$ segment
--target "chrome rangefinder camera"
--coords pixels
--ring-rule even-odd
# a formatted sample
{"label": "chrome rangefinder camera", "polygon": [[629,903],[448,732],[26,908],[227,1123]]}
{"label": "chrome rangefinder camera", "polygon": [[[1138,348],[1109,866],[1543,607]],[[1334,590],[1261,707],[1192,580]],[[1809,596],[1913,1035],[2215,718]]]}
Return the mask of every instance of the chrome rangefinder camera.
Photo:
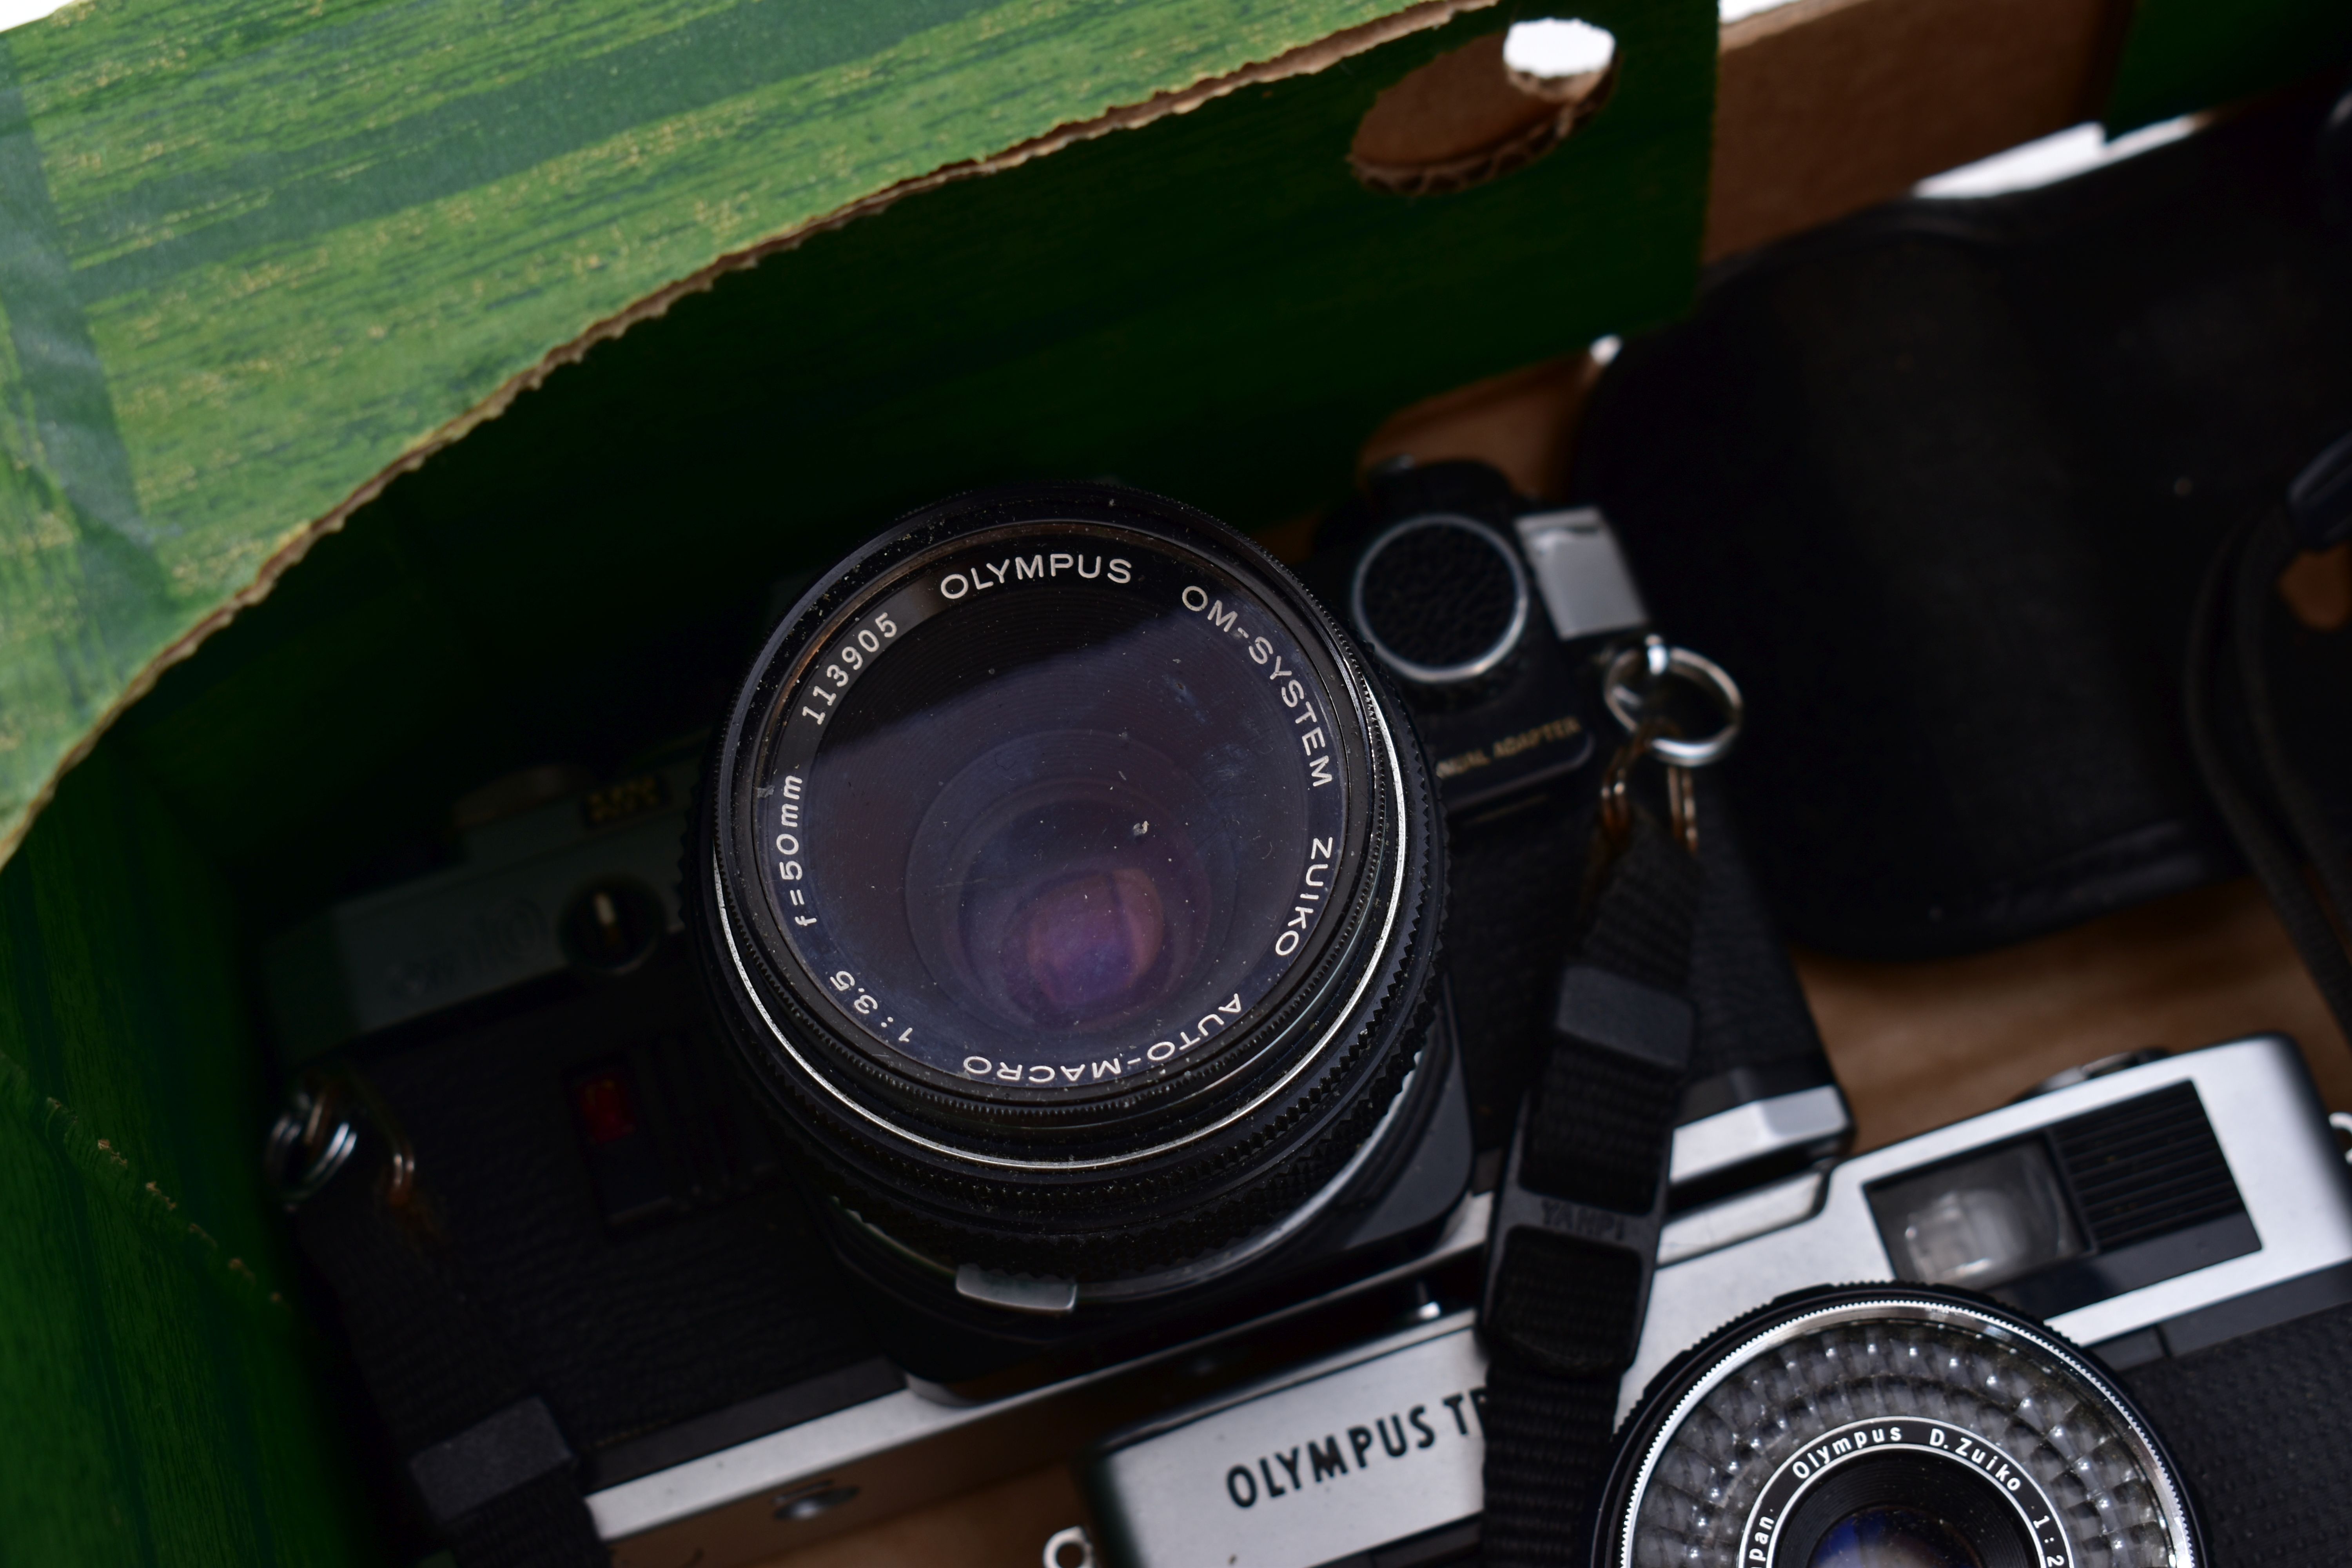
{"label": "chrome rangefinder camera", "polygon": [[[2325,1560],[2347,1417],[2311,1392],[2314,1377],[2336,1387],[2352,1344],[2352,1176],[2295,1047],[2265,1035],[2105,1071],[2085,1069],[2010,1107],[1685,1213],[1666,1225],[1636,1362],[1622,1380],[1616,1459],[1594,1510],[1592,1568],[2023,1568]],[[1432,1320],[1105,1439],[1080,1466],[1107,1560],[1117,1568],[1314,1568],[1339,1563],[1416,1568],[1475,1552],[1485,1440],[1478,1422],[1486,1363],[1471,1313]]]}

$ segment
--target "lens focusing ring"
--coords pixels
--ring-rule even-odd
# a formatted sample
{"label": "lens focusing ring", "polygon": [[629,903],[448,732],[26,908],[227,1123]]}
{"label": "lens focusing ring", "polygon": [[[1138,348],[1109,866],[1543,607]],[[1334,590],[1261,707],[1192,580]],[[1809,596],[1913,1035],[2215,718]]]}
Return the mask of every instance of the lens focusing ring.
{"label": "lens focusing ring", "polygon": [[[1139,1166],[1174,1143],[1127,1145],[1108,1153],[1082,1148],[1048,1153],[1038,1149],[1039,1130],[1029,1130],[1030,1140],[967,1138],[949,1143],[915,1127],[891,1106],[854,1091],[858,1085],[889,1081],[870,1062],[853,1054],[835,1052],[829,1064],[852,1068],[849,1079],[822,1070],[803,1048],[808,1037],[823,1038],[825,1026],[803,1005],[770,1009],[752,977],[752,965],[768,986],[789,995],[793,984],[751,942],[752,933],[737,912],[726,884],[724,867],[715,858],[710,871],[713,907],[719,911],[719,929],[743,991],[774,1042],[842,1107],[882,1128],[948,1157],[962,1159],[991,1172],[1019,1170],[1062,1173]],[[1366,933],[1357,928],[1347,932],[1325,962],[1324,992],[1346,962]],[[1325,996],[1311,986],[1273,1020],[1275,1039]],[[901,1094],[948,1115],[957,1109],[940,1092],[921,1086],[891,1084]],[[1341,1039],[1345,1030],[1337,1023],[1325,1029],[1318,1048],[1284,1077],[1285,1083],[1316,1064],[1329,1043]],[[1171,1079],[1146,1085],[1137,1092],[1139,1100],[1165,1100],[1181,1091],[1185,1085]],[[1209,1129],[1231,1123],[1263,1102],[1273,1090],[1262,1090],[1238,1110],[1224,1110]],[[1402,887],[1405,868],[1402,857],[1391,855],[1394,881]],[[778,1026],[779,1015],[800,1026],[799,1029]],[[1173,1142],[1188,1142],[1201,1134],[1197,1127]],[[1384,942],[1391,933],[1385,926],[1372,940]],[[1041,1107],[1048,1116],[1059,1107]]]}
{"label": "lens focusing ring", "polygon": [[[1129,1142],[1107,1157],[1088,1149],[1038,1144],[1053,1131],[1049,1127],[1024,1126],[1014,1137],[989,1139],[987,1126],[957,1128],[964,1135],[951,1143],[906,1124],[902,1107],[876,1101],[872,1089],[949,1115],[970,1110],[919,1080],[908,1082],[880,1070],[863,1054],[838,1049],[838,1038],[805,1004],[806,976],[774,960],[772,943],[763,943],[726,876],[723,855],[714,855],[711,874],[714,907],[725,917],[718,923],[738,980],[775,1041],[827,1087],[835,1101],[877,1123],[937,1147],[936,1152],[966,1159],[988,1172],[1024,1169],[1055,1172],[1138,1165],[1157,1146]],[[1373,707],[1374,731],[1383,760],[1398,772],[1397,790],[1376,792],[1370,802],[1374,854],[1369,856],[1362,900],[1346,914],[1342,931],[1318,973],[1272,1021],[1276,1040],[1340,989],[1359,965],[1349,963],[1365,942],[1391,944],[1412,923],[1404,900],[1411,858],[1397,841],[1407,809],[1404,767],[1412,759],[1394,717]],[[1189,1086],[1171,1079],[1144,1083],[1131,1098],[1147,1104],[1180,1094]],[[1313,1065],[1345,1032],[1333,1024],[1320,1031],[1320,1047],[1286,1076]],[[1351,1007],[1368,994],[1372,970],[1357,973],[1347,998]],[[1028,1115],[1052,1119],[1066,1109],[1049,1104],[1019,1108]],[[783,1008],[767,1006],[770,988],[782,996]],[[825,1050],[821,1066],[808,1047],[814,1043]]]}
{"label": "lens focusing ring", "polygon": [[[1320,609],[1264,552],[1188,508],[1103,487],[1063,487],[965,497],[904,520],[836,569],[772,637],[746,682],[715,753],[686,882],[696,943],[721,1023],[790,1128],[802,1163],[846,1209],[905,1244],[950,1262],[1100,1279],[1181,1264],[1270,1227],[1343,1166],[1393,1102],[1426,1012],[1433,944],[1433,864],[1437,848],[1426,780],[1399,713]],[[828,653],[928,561],[952,563],[972,541],[1032,528],[1092,529],[1084,538],[1134,538],[1243,595],[1200,610],[1225,637],[1260,619],[1262,666],[1283,670],[1286,635],[1313,673],[1302,681],[1324,729],[1307,753],[1328,747],[1349,810],[1345,863],[1309,878],[1330,900],[1313,930],[1320,942],[1206,1059],[1119,1076],[1100,1093],[1065,1096],[961,1081],[927,1062],[893,1059],[844,1026],[837,1006],[782,931],[737,824],[759,795],[772,710],[803,690],[812,650]],[[1216,670],[1188,645],[1173,661],[1177,681],[1213,698]],[[1002,666],[976,645],[970,658],[1034,681],[1037,667]]]}
{"label": "lens focusing ring", "polygon": [[1865,1560],[1874,1533],[1903,1541],[1919,1562],[1978,1560],[1988,1568],[2030,1563],[2105,1568],[2196,1568],[2203,1557],[2178,1477],[2157,1437],[2104,1372],[2045,1329],[1980,1298],[1930,1287],[1832,1287],[1785,1299],[1720,1331],[1662,1373],[1624,1430],[1595,1542],[1594,1568],[1650,1568],[1670,1563],[1698,1568],[1820,1568]]}

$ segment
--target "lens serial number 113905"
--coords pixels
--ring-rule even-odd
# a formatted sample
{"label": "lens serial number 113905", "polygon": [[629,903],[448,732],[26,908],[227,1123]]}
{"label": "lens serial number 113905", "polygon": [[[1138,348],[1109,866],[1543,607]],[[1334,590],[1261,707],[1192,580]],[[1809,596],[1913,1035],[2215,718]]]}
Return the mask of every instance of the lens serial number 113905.
{"label": "lens serial number 113905", "polygon": [[[822,725],[841,697],[875,656],[898,634],[899,628],[891,615],[883,611],[847,633],[834,651],[831,660],[819,669],[804,689],[800,712]],[[812,704],[823,702],[823,710]]]}

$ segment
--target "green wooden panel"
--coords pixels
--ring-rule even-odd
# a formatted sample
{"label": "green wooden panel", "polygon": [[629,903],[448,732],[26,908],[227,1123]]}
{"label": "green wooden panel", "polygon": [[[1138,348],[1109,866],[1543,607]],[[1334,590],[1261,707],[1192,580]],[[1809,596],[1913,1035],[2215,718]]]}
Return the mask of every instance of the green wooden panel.
{"label": "green wooden panel", "polygon": [[312,1392],[325,1344],[276,1293],[289,1276],[258,1188],[257,1111],[266,1101],[236,969],[226,889],[144,787],[110,757],[77,772],[26,851],[0,882],[0,1559],[21,1563],[195,1564],[366,1563],[373,1554],[342,1457],[346,1438]]}
{"label": "green wooden panel", "polygon": [[2105,115],[2106,125],[2115,133],[2257,95],[2352,62],[2352,6],[2342,0],[2138,0]]}
{"label": "green wooden panel", "polygon": [[129,716],[124,738],[225,861],[260,866],[262,926],[295,917],[441,814],[457,793],[506,768],[557,759],[604,768],[709,721],[754,628],[767,584],[912,505],[971,485],[1026,477],[1116,475],[1257,526],[1328,504],[1348,489],[1355,450],[1382,416],[1414,398],[1673,316],[1691,298],[1704,205],[1717,26],[1706,0],[1587,5],[1621,39],[1623,77],[1607,109],[1553,154],[1486,187],[1412,202],[1363,191],[1344,161],[1354,126],[1379,90],[1433,56],[1507,24],[1507,7],[1397,41],[1329,71],[1233,95],[1189,113],[905,201],[736,276],[604,346],[391,489]]}
{"label": "green wooden panel", "polygon": [[1144,8],[1106,0],[674,0],[625,5],[550,0],[89,0],[0,38],[0,848],[60,760],[160,652],[252,583],[270,555],[389,464],[588,328],[711,263],[907,180],[1238,68],[1402,7],[1402,0],[1171,0]]}

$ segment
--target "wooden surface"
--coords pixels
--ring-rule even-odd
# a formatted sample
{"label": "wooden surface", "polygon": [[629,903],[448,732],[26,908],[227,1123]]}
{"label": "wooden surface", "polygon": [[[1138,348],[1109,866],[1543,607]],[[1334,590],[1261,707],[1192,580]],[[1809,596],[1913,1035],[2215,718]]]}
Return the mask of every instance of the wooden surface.
{"label": "wooden surface", "polygon": [[1045,1542],[1058,1530],[1085,1520],[1084,1509],[1067,1468],[1057,1464],[780,1556],[762,1568],[1037,1568]]}
{"label": "wooden surface", "polygon": [[2114,0],[1799,0],[1727,26],[1722,35],[1714,171],[1706,242],[1710,260],[1745,249],[1898,195],[1921,179],[2095,117],[2122,35]]}
{"label": "wooden surface", "polygon": [[2055,1071],[2116,1053],[2151,1046],[2181,1050],[2258,1032],[2278,1030],[2298,1039],[2330,1108],[2352,1110],[2352,1054],[2259,889],[2249,879],[2183,894],[2007,950],[1928,963],[1874,964],[1800,952],[1797,966],[1835,1068],[1857,1115],[1857,1149],[1879,1146],[2004,1104]]}

